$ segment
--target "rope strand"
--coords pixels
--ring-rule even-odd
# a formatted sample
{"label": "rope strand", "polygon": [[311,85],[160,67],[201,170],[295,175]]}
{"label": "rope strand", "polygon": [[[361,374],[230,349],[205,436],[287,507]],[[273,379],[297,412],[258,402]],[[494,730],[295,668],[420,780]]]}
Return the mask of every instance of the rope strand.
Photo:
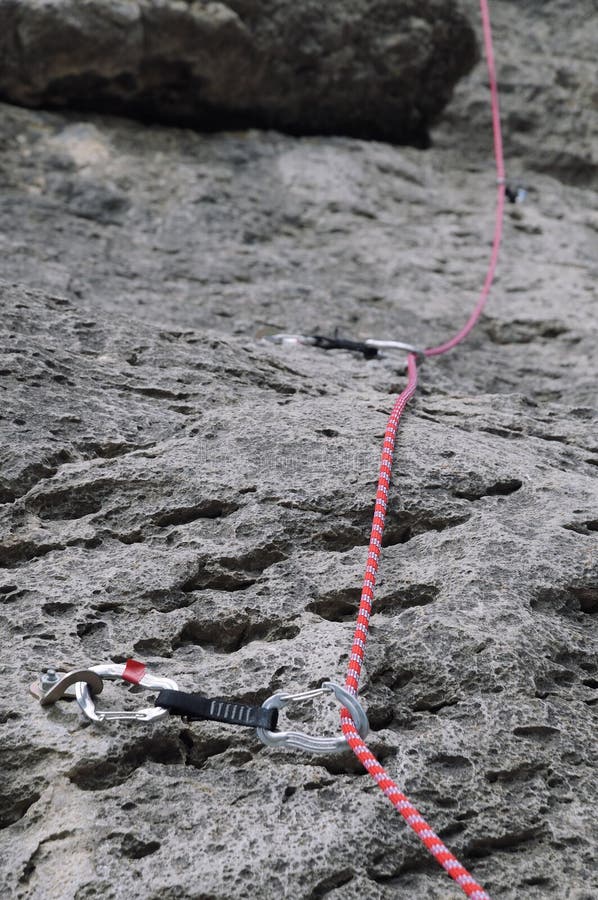
{"label": "rope strand", "polygon": [[484,39],[485,54],[488,71],[490,88],[495,162],[497,182],[497,195],[494,234],[490,259],[485,280],[477,302],[469,318],[463,328],[450,339],[436,347],[429,348],[424,351],[426,357],[440,355],[452,349],[466,337],[477,323],[487,301],[494,278],[502,239],[505,201],[505,175],[498,88],[495,67],[492,36],[488,4],[487,0],[480,0],[480,5]]}
{"label": "rope strand", "polygon": [[[353,695],[357,694],[368,635],[388,503],[390,480],[397,432],[401,417],[417,386],[417,356],[410,353],[408,357],[408,378],[406,387],[396,399],[388,420],[384,437],[369,547],[358,614],[345,682],[346,689]],[[355,755],[379,787],[438,862],[471,900],[490,900],[489,896],[448,849],[390,777],[359,735],[349,711],[344,707],[341,711],[341,725],[344,736]],[[426,349],[423,354],[428,358],[447,352],[463,341],[476,324],[484,308],[494,279],[502,237],[505,199],[505,177],[498,94],[489,11],[487,0],[480,0],[485,51],[490,85],[495,158],[498,186],[493,243],[485,280],[477,302],[465,325],[451,338],[440,345]]]}

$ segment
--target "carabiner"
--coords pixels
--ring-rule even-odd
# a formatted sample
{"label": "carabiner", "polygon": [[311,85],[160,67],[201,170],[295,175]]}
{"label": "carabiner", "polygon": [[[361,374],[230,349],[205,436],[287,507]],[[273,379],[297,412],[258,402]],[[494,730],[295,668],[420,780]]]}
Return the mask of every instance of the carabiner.
{"label": "carabiner", "polygon": [[280,333],[265,336],[267,341],[284,345],[300,345],[313,346],[325,350],[347,350],[360,353],[367,359],[375,357],[383,350],[395,350],[416,355],[421,362],[425,357],[425,350],[412,344],[393,340],[369,338],[363,341],[359,341],[342,338],[336,334],[332,337],[316,334],[308,335]]}
{"label": "carabiner", "polygon": [[[168,709],[155,706],[139,710],[123,711],[100,711],[96,710],[94,697],[86,683],[80,681],[76,685],[76,699],[84,714],[93,721],[101,722],[106,721],[138,721],[147,722],[157,720],[169,715]],[[158,690],[165,689],[178,690],[178,685],[173,679],[146,674],[137,682],[141,688],[149,690]],[[103,664],[90,667],[90,671],[104,679],[113,680],[122,679],[127,664]]]}
{"label": "carabiner", "polygon": [[268,334],[264,336],[268,342],[284,345],[313,345],[313,339],[309,336],[299,334],[281,333],[276,333],[274,334]]}
{"label": "carabiner", "polygon": [[[351,694],[342,686],[333,682],[327,681],[322,684],[321,688],[295,694],[281,693],[275,694],[269,698],[261,705],[265,708],[273,708],[281,709],[287,706],[291,701],[302,701],[331,691],[342,705],[348,709],[362,738],[367,736],[369,729],[367,715],[355,696]],[[256,732],[260,740],[267,746],[297,749],[315,753],[332,753],[341,752],[347,749],[348,745],[344,736],[330,737],[315,737],[302,732],[286,731],[274,732],[259,727]]]}
{"label": "carabiner", "polygon": [[365,344],[379,350],[397,350],[413,354],[421,361],[425,358],[425,351],[422,349],[412,344],[393,340],[371,339],[366,339]]}

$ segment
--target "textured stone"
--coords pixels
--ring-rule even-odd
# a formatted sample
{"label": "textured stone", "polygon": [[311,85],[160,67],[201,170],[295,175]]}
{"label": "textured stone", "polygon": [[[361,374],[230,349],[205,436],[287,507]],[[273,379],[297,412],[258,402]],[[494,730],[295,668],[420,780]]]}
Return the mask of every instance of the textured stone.
{"label": "textured stone", "polygon": [[[427,153],[346,139],[296,138],[252,132],[206,136],[88,116],[32,112],[4,106],[0,131],[1,410],[0,605],[2,616],[0,893],[15,898],[334,898],[461,897],[350,756],[316,758],[264,749],[251,733],[212,723],[96,726],[84,724],[71,702],[44,710],[26,692],[42,666],[85,665],[135,655],[189,689],[259,701],[277,689],[298,689],[344,675],[364,564],[381,438],[392,397],[405,381],[399,362],[269,345],[255,336],[264,327],[389,337],[431,344],[463,322],[483,278],[492,226],[493,176],[489,170],[490,136],[473,138],[460,112]],[[420,390],[401,425],[381,574],[367,655],[363,699],[373,728],[371,745],[424,816],[496,898],[591,900],[598,892],[594,862],[596,787],[594,768],[598,586],[595,193],[538,173],[527,204],[508,208],[505,247],[487,315],[461,349],[422,365]],[[323,701],[292,709],[291,724],[318,732],[338,730],[335,708]],[[107,685],[99,702],[115,706],[148,703],[121,686]]]}
{"label": "textured stone", "polygon": [[256,125],[304,133],[337,133],[421,143],[427,142],[427,128],[449,100],[456,80],[471,68],[477,55],[473,30],[454,0],[401,0],[332,0],[324,5],[314,0],[201,2],[194,0],[56,0],[52,2],[0,0],[0,97],[26,105],[67,106],[132,114],[145,119],[191,124],[204,128]]}
{"label": "textured stone", "polygon": [[[567,184],[598,188],[598,91],[596,87],[596,47],[598,40],[598,20],[595,0],[581,0],[573,4],[564,0],[553,0],[548,4],[539,4],[534,0],[502,0],[491,3],[493,30],[499,49],[498,63],[504,133],[509,175],[533,185],[533,172],[551,173]],[[478,154],[488,147],[486,137],[489,121],[487,94],[487,74],[481,64],[472,75],[462,80],[435,139],[454,147],[455,133],[466,133],[468,142]],[[478,17],[478,0],[463,0],[463,6],[472,18]]]}

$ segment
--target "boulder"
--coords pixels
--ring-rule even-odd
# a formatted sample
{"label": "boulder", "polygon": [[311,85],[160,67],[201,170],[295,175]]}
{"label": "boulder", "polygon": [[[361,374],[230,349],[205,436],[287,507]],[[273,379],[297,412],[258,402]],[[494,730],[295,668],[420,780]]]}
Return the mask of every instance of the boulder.
{"label": "boulder", "polygon": [[476,44],[473,29],[454,0],[428,0],[415,4],[410,0],[331,0],[327,3],[265,0],[231,0],[227,3],[192,0],[55,0],[51,2],[0,0],[0,97],[27,106],[64,107],[108,111],[154,121],[184,123],[203,130],[253,125],[296,133],[335,133],[425,144],[428,127],[449,100],[454,84],[476,61]]}

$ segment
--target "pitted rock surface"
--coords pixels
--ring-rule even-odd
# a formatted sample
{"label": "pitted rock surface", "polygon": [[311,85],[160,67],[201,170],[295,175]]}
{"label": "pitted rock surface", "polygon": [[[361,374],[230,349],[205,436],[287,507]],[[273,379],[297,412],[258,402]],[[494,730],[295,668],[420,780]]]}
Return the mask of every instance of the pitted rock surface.
{"label": "pitted rock surface", "polygon": [[392,0],[330,0],[324,6],[314,0],[229,0],[225,3],[193,0],[56,0],[52,2],[0,0],[0,97],[26,105],[67,106],[124,113],[147,119],[214,128],[256,125],[302,133],[339,133],[425,144],[428,127],[449,100],[456,80],[470,70],[477,56],[473,28],[454,0]]}
{"label": "pitted rock surface", "polygon": [[[400,357],[369,361],[345,352],[275,346],[260,339],[260,330],[318,331],[435,343],[463,323],[484,275],[492,226],[491,151],[455,112],[451,142],[444,124],[436,148],[425,152],[345,139],[293,138],[251,131],[208,136],[71,113],[39,113],[4,106],[1,129],[1,358],[2,422],[0,589],[3,634],[0,874],[3,895],[19,898],[373,898],[461,896],[350,755],[314,757],[265,749],[250,731],[170,718],[155,725],[85,725],[72,701],[45,710],[27,692],[42,667],[68,668],[135,657],[187,689],[259,703],[276,690],[298,690],[344,676],[364,568],[382,434],[393,397],[405,382]],[[596,194],[553,177],[537,173],[528,203],[507,208],[505,250],[486,316],[462,348],[422,366],[420,390],[401,424],[362,697],[372,725],[371,747],[442,838],[496,898],[589,900],[598,894],[594,854],[598,575],[596,360]],[[337,707],[319,701],[289,708],[282,725],[320,733],[338,730]],[[132,708],[153,702],[120,685],[107,684],[98,706]]]}
{"label": "pitted rock surface", "polygon": [[[540,4],[533,0],[494,0],[490,5],[493,31],[499,52],[498,60],[502,116],[509,177],[534,186],[534,172],[547,172],[557,176],[563,183],[598,188],[598,92],[596,88],[596,46],[598,39],[598,23],[595,0],[580,0],[574,4],[561,0]],[[467,133],[467,142],[481,153],[488,146],[486,137],[488,116],[487,75],[481,64],[470,76],[462,80],[435,136],[437,142],[454,146],[455,133]],[[474,21],[480,8],[477,0],[463,0],[463,7]]]}

